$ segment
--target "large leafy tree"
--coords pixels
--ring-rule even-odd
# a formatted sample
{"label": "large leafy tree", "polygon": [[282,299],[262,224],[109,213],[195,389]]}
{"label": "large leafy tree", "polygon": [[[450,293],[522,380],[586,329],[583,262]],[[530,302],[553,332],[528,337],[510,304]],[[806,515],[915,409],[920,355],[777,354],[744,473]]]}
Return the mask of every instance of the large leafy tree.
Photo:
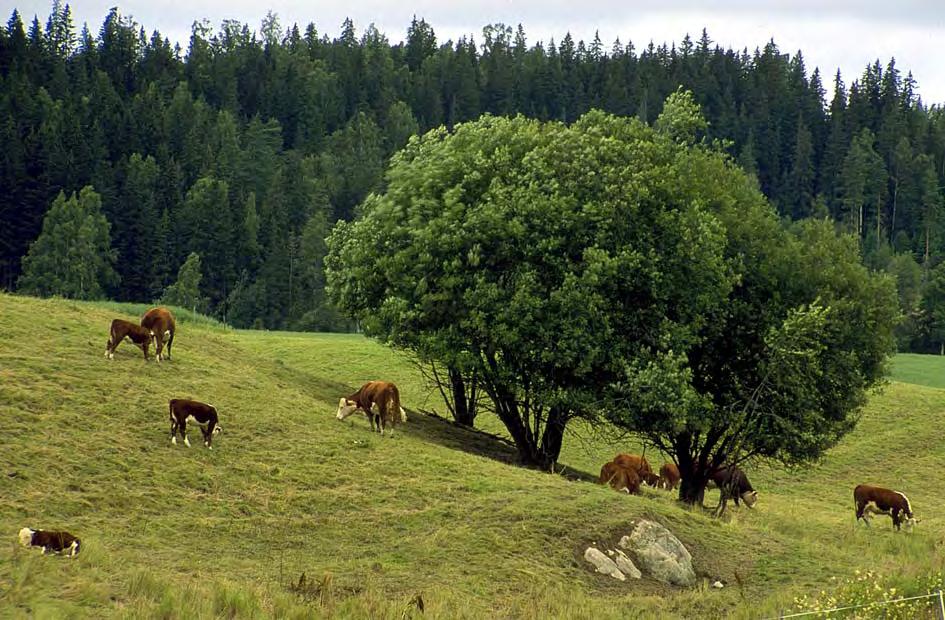
{"label": "large leafy tree", "polygon": [[[412,142],[392,161],[386,194],[371,196],[362,206],[365,216],[352,224],[337,226],[329,240],[328,281],[333,298],[363,324],[366,331],[393,345],[412,350],[424,359],[473,373],[514,440],[524,462],[548,468],[556,462],[567,423],[574,418],[597,419],[606,387],[623,377],[625,363],[656,347],[690,347],[694,327],[733,287],[736,275],[723,257],[724,232],[703,202],[677,190],[701,159],[721,157],[672,139],[677,124],[668,121],[662,133],[639,122],[593,111],[568,128],[565,124],[488,117],[458,126],[453,134],[440,129]],[[671,111],[667,114],[685,124],[698,119]],[[748,182],[729,170],[729,179],[740,187]],[[718,193],[735,202],[732,192],[721,188]]]}
{"label": "large leafy tree", "polygon": [[328,279],[332,295],[374,335],[429,359],[474,371],[526,462],[546,467],[555,463],[567,421],[579,417],[597,421],[602,411],[611,422],[640,435],[673,457],[683,470],[683,500],[700,501],[708,475],[721,464],[760,456],[791,463],[814,458],[851,428],[867,389],[882,376],[884,360],[892,347],[891,328],[897,307],[892,282],[872,276],[859,265],[856,243],[820,222],[785,231],[751,180],[719,152],[694,139],[706,125],[687,92],[669,97],[655,129],[594,111],[571,126],[489,118],[415,140],[393,161],[386,194],[369,198],[361,221],[337,227],[329,241]]}
{"label": "large leafy tree", "polygon": [[18,289],[24,293],[42,296],[58,295],[78,299],[101,299],[108,287],[117,284],[118,278],[113,268],[115,254],[110,245],[109,225],[101,210],[101,197],[88,185],[77,196],[73,194],[67,198],[62,191],[54,201],[43,222],[42,232],[31,245],[23,261],[23,273],[18,282]]}

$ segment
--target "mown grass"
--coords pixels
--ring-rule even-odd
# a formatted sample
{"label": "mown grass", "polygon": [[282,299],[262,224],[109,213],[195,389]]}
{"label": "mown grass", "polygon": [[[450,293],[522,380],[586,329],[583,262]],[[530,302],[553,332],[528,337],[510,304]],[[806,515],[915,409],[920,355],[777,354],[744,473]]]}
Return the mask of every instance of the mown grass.
{"label": "mown grass", "polygon": [[938,388],[945,388],[945,356],[912,354],[899,354],[894,358],[891,370],[891,378],[895,381]]}
{"label": "mown grass", "polygon": [[[761,468],[750,474],[762,497],[757,510],[736,510],[722,522],[678,506],[669,494],[652,490],[632,498],[571,478],[569,474],[596,474],[601,463],[631,444],[595,439],[583,429],[568,439],[561,460],[569,466],[561,477],[510,465],[515,454],[508,446],[417,412],[444,408],[407,359],[360,336],[231,331],[207,321],[181,322],[171,363],[144,362],[126,342],[110,362],[102,357],[110,319],[139,317],[142,308],[0,296],[0,533],[0,617],[419,617],[412,600],[420,593],[427,618],[513,617],[760,617],[789,607],[794,596],[826,588],[831,576],[843,577],[866,567],[905,579],[939,566],[945,523],[936,514],[945,449],[940,439],[942,391],[897,383],[873,398],[857,429],[815,467],[794,471]],[[623,585],[589,573],[579,555],[588,542],[614,540],[639,515],[654,518],[669,526],[692,550],[700,577],[725,581],[726,589],[681,591],[647,580]],[[369,433],[366,419],[334,420],[337,399],[374,377],[397,381],[411,419],[391,438]],[[923,521],[914,535],[896,534],[880,519],[871,531],[853,527],[852,487],[861,481],[905,490]],[[168,444],[167,399],[189,396],[216,404],[225,431],[214,440],[214,451]],[[74,560],[42,556],[16,545],[16,531],[24,526],[67,529],[83,538],[83,552]],[[482,418],[479,425],[499,431],[494,419]]]}

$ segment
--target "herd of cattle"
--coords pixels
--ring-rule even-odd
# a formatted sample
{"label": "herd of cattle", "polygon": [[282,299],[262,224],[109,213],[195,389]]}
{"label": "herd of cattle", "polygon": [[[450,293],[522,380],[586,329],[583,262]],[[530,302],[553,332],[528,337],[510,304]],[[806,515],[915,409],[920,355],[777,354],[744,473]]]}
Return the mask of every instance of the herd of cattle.
{"label": "herd of cattle", "polygon": [[[675,489],[682,480],[677,464],[667,462],[661,467],[658,475],[653,472],[645,456],[629,454],[618,454],[613,460],[603,465],[598,480],[599,484],[609,485],[616,490],[635,495],[642,485],[670,490]],[[897,531],[904,525],[909,529],[918,523],[908,499],[903,493],[880,487],[861,484],[854,489],[854,504],[857,522],[862,519],[868,527],[873,514],[882,514],[890,516]],[[715,511],[717,515],[722,515],[729,499],[738,505],[741,500],[750,509],[757,503],[758,495],[745,474],[738,466],[728,465],[712,470],[707,487],[720,489],[720,499]]]}
{"label": "herd of cattle", "polygon": [[[150,344],[155,344],[155,360],[171,359],[171,349],[176,329],[174,317],[167,308],[160,307],[147,310],[139,324],[116,318],[111,323],[105,354],[106,359],[114,359],[114,351],[125,338],[140,347],[147,362]],[[387,381],[369,381],[353,394],[339,400],[336,418],[342,420],[357,412],[366,416],[371,427],[382,435],[387,428],[406,421],[406,414],[401,405],[399,390],[395,384]],[[680,471],[674,463],[666,462],[656,475],[643,455],[619,454],[602,467],[598,482],[630,494],[637,494],[642,485],[672,490],[681,483]],[[857,522],[861,519],[869,526],[872,514],[889,514],[897,531],[904,524],[908,529],[917,523],[908,498],[900,492],[868,485],[859,485],[853,490]],[[200,427],[206,448],[211,449],[213,435],[222,432],[217,411],[212,405],[191,399],[171,399],[169,403],[170,441],[176,445],[178,433],[188,448],[190,443],[186,433],[187,423],[192,422]],[[707,486],[719,488],[721,494],[717,514],[724,512],[727,501],[742,502],[751,509],[759,498],[744,472],[734,464],[713,470]],[[68,532],[22,528],[18,535],[21,545],[41,548],[43,553],[54,552],[76,556],[82,541]]]}
{"label": "herd of cattle", "polygon": [[[661,467],[658,475],[654,473],[645,456],[629,454],[618,454],[614,459],[603,466],[598,479],[599,484],[608,484],[615,489],[631,494],[637,494],[642,485],[670,490],[675,490],[681,481],[681,475],[678,467],[675,463],[667,462]],[[721,515],[724,511],[728,501],[733,500],[737,506],[741,500],[750,508],[756,503],[758,496],[744,472],[733,464],[713,471],[708,482],[708,488],[717,487],[720,491],[720,502],[716,509],[717,514]]]}

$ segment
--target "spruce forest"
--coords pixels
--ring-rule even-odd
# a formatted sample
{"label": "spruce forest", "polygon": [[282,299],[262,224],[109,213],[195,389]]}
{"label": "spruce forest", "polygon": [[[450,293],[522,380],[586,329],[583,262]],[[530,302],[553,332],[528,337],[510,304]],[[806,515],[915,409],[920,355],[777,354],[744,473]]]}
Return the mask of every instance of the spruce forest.
{"label": "spruce forest", "polygon": [[[941,352],[945,338],[945,114],[940,106],[923,103],[911,74],[892,59],[871,64],[854,78],[808,69],[801,50],[785,54],[774,41],[755,51],[722,49],[706,33],[674,43],[575,41],[567,33],[558,41],[529,43],[524,26],[487,25],[479,37],[443,42],[420,17],[411,21],[404,37],[345,21],[334,39],[319,31],[336,25],[283,23],[271,12],[257,28],[238,22],[196,23],[186,50],[112,8],[97,31],[74,25],[69,7],[56,0],[46,21],[12,12],[0,38],[0,290],[141,302],[182,295],[184,275],[194,293],[183,302],[238,327],[324,331],[348,330],[354,327],[326,300],[324,276],[325,239],[336,221],[358,218],[358,206],[369,193],[383,189],[388,159],[415,134],[493,114],[572,122],[592,108],[654,122],[667,96],[681,87],[692,92],[709,122],[705,139],[719,142],[735,161],[754,174],[761,189],[784,219],[831,218],[840,229],[858,237],[865,265],[896,277],[902,318],[897,333],[900,350]],[[82,240],[84,250],[57,247],[57,238]],[[828,102],[825,81],[834,85]]]}

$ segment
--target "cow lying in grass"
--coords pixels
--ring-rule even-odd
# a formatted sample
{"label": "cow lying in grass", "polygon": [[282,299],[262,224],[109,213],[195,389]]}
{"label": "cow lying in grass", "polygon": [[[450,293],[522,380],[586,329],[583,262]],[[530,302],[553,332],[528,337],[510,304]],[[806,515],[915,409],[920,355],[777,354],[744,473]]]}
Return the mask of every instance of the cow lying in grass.
{"label": "cow lying in grass", "polygon": [[140,348],[144,355],[144,359],[148,361],[148,349],[152,339],[152,335],[149,329],[128,321],[120,319],[114,319],[111,324],[109,340],[107,342],[105,356],[108,359],[114,359],[114,352],[122,341],[126,338],[130,340]]}
{"label": "cow lying in grass", "polygon": [[400,403],[399,390],[395,384],[385,381],[370,381],[362,386],[357,392],[345,398],[340,399],[336,416],[338,420],[343,420],[354,413],[360,411],[368,417],[372,431],[376,428],[382,436],[388,425],[406,422],[406,414]]}
{"label": "cow lying in grass", "polygon": [[854,497],[857,522],[861,519],[870,527],[871,514],[885,514],[890,516],[897,531],[904,522],[908,531],[918,522],[914,517],[909,500],[903,493],[880,487],[860,484],[854,490]]}
{"label": "cow lying in grass", "polygon": [[61,553],[68,550],[67,556],[73,557],[78,554],[81,544],[81,540],[66,531],[53,531],[35,530],[23,527],[19,532],[19,540],[22,545],[28,547],[41,547],[44,555],[50,552]]}
{"label": "cow lying in grass", "polygon": [[186,434],[186,425],[189,420],[196,423],[201,429],[206,447],[212,450],[212,435],[222,432],[222,428],[218,423],[218,415],[216,409],[211,405],[188,399],[170,399],[169,404],[169,413],[171,425],[170,434],[171,442],[176,445],[176,432],[180,434],[186,446],[191,447]]}

